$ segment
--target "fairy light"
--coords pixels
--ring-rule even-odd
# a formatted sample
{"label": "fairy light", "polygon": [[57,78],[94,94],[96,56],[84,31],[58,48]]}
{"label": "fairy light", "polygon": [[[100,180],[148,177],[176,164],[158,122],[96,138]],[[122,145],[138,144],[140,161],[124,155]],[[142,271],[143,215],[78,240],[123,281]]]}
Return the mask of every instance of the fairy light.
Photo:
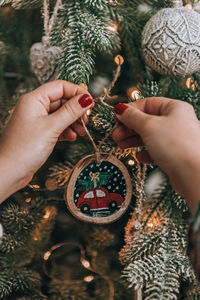
{"label": "fairy light", "polygon": [[88,90],[88,86],[84,83],[81,83],[80,86],[86,89],[87,90]]}
{"label": "fairy light", "polygon": [[113,21],[111,21],[106,27],[107,30],[111,32],[117,32],[118,30],[118,24],[117,24]]}
{"label": "fairy light", "polygon": [[81,263],[86,269],[90,268],[90,262],[84,259],[83,260],[82,258]]}
{"label": "fairy light", "polygon": [[25,201],[26,203],[30,203],[31,202],[31,198],[27,198]]}
{"label": "fairy light", "polygon": [[29,187],[35,189],[39,189],[41,187],[39,185],[35,184],[29,184]]}
{"label": "fairy light", "polygon": [[51,253],[52,252],[48,251],[44,253],[43,259],[47,261],[51,255]]}
{"label": "fairy light", "polygon": [[114,57],[114,62],[118,65],[122,65],[124,62],[124,58],[120,55],[119,54]]}
{"label": "fairy light", "polygon": [[94,280],[94,276],[92,275],[88,275],[90,276],[85,276],[84,279],[85,282],[90,282]]}
{"label": "fairy light", "polygon": [[35,235],[33,238],[34,241],[38,241],[38,239]]}
{"label": "fairy light", "polygon": [[119,0],[110,0],[109,3],[110,5],[117,4],[117,1]]}
{"label": "fairy light", "polygon": [[161,222],[161,216],[157,213],[159,212],[154,211],[150,218],[149,219],[146,225],[149,230],[150,228],[150,230],[155,228],[159,226],[160,226]]}
{"label": "fairy light", "polygon": [[184,6],[186,9],[193,10],[193,8],[192,4],[189,3]]}
{"label": "fairy light", "polygon": [[90,116],[92,112],[92,109],[88,109],[86,113],[88,117],[89,116]]}
{"label": "fairy light", "polygon": [[139,100],[141,98],[141,94],[140,90],[136,87],[130,87],[127,91],[127,95],[133,100]]}
{"label": "fairy light", "polygon": [[153,223],[149,223],[146,225],[150,228],[153,228],[154,227]]}
{"label": "fairy light", "polygon": [[43,219],[49,219],[49,218],[51,214],[51,213],[50,209],[46,209],[45,216],[44,214]]}
{"label": "fairy light", "polygon": [[131,159],[128,161],[128,165],[132,166],[135,165],[135,161]]}

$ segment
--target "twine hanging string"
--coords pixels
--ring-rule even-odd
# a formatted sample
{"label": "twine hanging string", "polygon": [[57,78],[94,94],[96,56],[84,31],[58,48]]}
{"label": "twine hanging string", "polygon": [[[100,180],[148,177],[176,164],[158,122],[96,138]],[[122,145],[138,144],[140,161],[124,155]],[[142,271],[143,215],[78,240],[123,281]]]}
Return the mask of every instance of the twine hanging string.
{"label": "twine hanging string", "polygon": [[48,43],[50,40],[50,35],[52,30],[55,23],[56,17],[57,19],[58,12],[62,7],[62,0],[57,0],[53,10],[52,16],[50,18],[50,9],[49,0],[44,0],[43,7],[43,11],[44,27],[45,41],[46,39]]}
{"label": "twine hanging string", "polygon": [[[99,102],[103,105],[112,109],[112,111],[114,107],[105,102],[105,100],[113,100],[117,99],[118,96],[112,96],[110,95],[111,91],[115,85],[120,75],[121,71],[121,67],[122,63],[119,57],[119,63],[117,68],[114,74],[114,77],[108,88],[105,88],[104,91],[103,95],[99,96],[100,97],[95,98],[95,102]],[[100,142],[98,146],[96,144],[88,129],[83,120],[83,118],[81,118],[82,124],[94,148],[95,153],[96,157],[97,163],[100,164],[101,158],[101,147],[105,142],[112,134],[118,125],[118,122],[116,122],[116,123],[112,129],[105,135],[104,139]]]}

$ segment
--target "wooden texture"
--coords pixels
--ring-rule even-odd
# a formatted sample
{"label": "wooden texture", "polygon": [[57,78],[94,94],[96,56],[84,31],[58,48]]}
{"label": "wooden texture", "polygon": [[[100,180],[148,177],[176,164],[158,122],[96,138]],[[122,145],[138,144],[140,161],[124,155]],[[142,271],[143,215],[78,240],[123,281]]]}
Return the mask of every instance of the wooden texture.
{"label": "wooden texture", "polygon": [[126,185],[126,195],[124,201],[119,209],[111,215],[103,217],[90,216],[83,213],[77,207],[74,200],[74,192],[76,183],[79,176],[82,171],[90,164],[95,161],[96,158],[95,155],[90,155],[85,157],[76,164],[73,171],[65,191],[65,197],[67,205],[69,210],[76,218],[87,222],[101,224],[111,223],[119,219],[126,211],[131,201],[132,195],[132,184],[130,176],[125,165],[120,161],[114,157],[110,155],[101,155],[101,161],[108,161],[119,169],[123,175]]}

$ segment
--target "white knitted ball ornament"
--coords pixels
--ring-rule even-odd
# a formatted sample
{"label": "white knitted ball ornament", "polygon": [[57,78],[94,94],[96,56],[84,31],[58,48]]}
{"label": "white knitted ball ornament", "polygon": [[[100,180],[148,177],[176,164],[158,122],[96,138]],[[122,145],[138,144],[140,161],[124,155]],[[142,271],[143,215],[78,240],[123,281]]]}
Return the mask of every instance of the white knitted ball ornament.
{"label": "white knitted ball ornament", "polygon": [[161,74],[179,76],[184,77],[200,70],[200,14],[192,10],[182,7],[180,8],[166,8],[161,10],[148,21],[144,28],[142,36],[142,49],[145,61],[151,68]]}

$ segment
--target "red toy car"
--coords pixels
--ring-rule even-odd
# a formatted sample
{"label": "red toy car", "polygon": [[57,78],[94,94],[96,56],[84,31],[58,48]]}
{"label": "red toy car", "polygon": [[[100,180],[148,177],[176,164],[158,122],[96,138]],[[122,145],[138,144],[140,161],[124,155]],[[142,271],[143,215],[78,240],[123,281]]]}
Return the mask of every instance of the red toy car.
{"label": "red toy car", "polygon": [[79,208],[83,213],[87,213],[91,210],[95,210],[109,208],[107,209],[113,210],[122,205],[123,201],[124,201],[123,197],[119,194],[115,193],[109,193],[106,188],[101,187],[93,189],[90,189],[82,193],[79,198],[77,204],[77,208]]}

